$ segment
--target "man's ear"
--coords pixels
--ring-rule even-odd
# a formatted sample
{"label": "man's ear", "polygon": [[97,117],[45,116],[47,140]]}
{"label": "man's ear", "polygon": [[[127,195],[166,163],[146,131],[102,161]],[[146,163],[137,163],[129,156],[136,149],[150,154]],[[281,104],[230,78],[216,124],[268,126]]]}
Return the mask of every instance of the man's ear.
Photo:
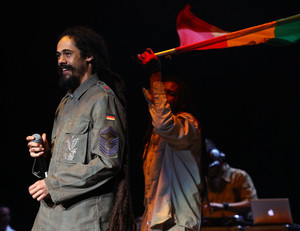
{"label": "man's ear", "polygon": [[88,56],[87,58],[86,56],[86,61],[89,62],[90,62],[95,58],[92,56]]}

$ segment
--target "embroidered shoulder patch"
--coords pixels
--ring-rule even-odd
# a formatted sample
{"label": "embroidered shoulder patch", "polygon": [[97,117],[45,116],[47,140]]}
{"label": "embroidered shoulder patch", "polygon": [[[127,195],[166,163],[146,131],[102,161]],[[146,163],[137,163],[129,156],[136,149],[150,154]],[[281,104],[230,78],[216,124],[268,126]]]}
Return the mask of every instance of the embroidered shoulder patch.
{"label": "embroidered shoulder patch", "polygon": [[118,151],[118,146],[119,140],[118,135],[113,129],[110,125],[109,127],[101,131],[100,132],[100,137],[99,148],[101,153],[106,156],[111,156],[109,157],[116,155]]}

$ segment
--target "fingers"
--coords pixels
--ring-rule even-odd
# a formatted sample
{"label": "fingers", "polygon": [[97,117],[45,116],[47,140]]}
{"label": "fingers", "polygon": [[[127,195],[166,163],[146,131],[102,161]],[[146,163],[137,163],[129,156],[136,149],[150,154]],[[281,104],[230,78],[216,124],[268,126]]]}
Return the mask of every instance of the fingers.
{"label": "fingers", "polygon": [[43,143],[46,143],[47,141],[46,133],[43,133],[42,136]]}
{"label": "fingers", "polygon": [[154,58],[157,59],[158,59],[157,57],[151,48],[147,48],[145,52],[141,54],[137,54],[137,58],[141,61],[143,62],[146,61],[148,62],[149,60]]}
{"label": "fingers", "polygon": [[26,139],[27,141],[31,141],[35,139],[35,137],[31,136],[27,136]]}
{"label": "fingers", "polygon": [[146,51],[148,51],[151,55],[155,55],[155,54],[151,48],[147,48]]}
{"label": "fingers", "polygon": [[29,152],[32,157],[38,157],[44,154],[44,148],[42,144],[37,143],[33,142],[29,142],[27,145],[29,148]]}
{"label": "fingers", "polygon": [[38,152],[31,151],[31,149],[29,149],[30,155],[31,157],[36,158],[40,156],[44,155],[44,151]]}
{"label": "fingers", "polygon": [[152,99],[152,97],[149,91],[144,88],[143,89],[143,93],[148,103],[149,103],[153,104]]}
{"label": "fingers", "polygon": [[33,149],[30,151],[35,152],[39,152],[44,150],[43,145],[39,143],[34,142],[30,142],[26,145],[30,148],[28,149]]}
{"label": "fingers", "polygon": [[[29,152],[31,157],[38,157],[44,154],[45,149],[44,149],[43,145],[39,143],[33,142],[34,139],[35,141],[35,137],[31,136],[27,136],[26,139],[28,141],[29,141],[27,145],[29,148]],[[42,135],[43,143],[46,142],[46,135],[45,133]]]}
{"label": "fingers", "polygon": [[44,150],[43,150],[45,154],[46,156],[47,154],[48,153],[50,149],[49,148],[49,142],[48,144],[46,133],[44,133],[42,134],[43,146]]}
{"label": "fingers", "polygon": [[39,190],[38,181],[29,187],[29,190],[30,196],[31,194],[34,199],[37,198],[36,194]]}
{"label": "fingers", "polygon": [[48,190],[43,180],[41,180],[34,183],[34,184],[29,187],[29,192],[33,199],[37,199],[37,201],[39,201],[46,197],[48,194]]}
{"label": "fingers", "polygon": [[44,194],[42,190],[39,190],[35,192],[36,193],[31,194],[33,199],[36,199],[38,201],[42,200],[44,198]]}
{"label": "fingers", "polygon": [[136,55],[138,56],[136,57],[140,60],[143,60],[149,57],[151,55],[147,52],[145,52],[141,54]]}
{"label": "fingers", "polygon": [[141,55],[142,57],[143,58],[156,57],[152,49],[151,48],[147,48],[145,52]]}

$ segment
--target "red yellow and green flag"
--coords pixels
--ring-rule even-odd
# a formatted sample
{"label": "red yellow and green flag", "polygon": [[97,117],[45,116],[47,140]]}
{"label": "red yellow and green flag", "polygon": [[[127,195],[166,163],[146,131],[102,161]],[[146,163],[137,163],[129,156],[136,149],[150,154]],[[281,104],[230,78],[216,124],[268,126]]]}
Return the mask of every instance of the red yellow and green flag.
{"label": "red yellow and green flag", "polygon": [[276,44],[283,44],[283,45],[300,41],[300,14],[286,18],[274,21],[256,26],[233,32],[229,32],[225,31],[202,20],[194,15],[190,10],[190,6],[188,5],[178,14],[177,21],[177,30],[180,41],[180,46],[172,49],[156,53],[157,56],[161,56],[171,54],[176,54],[191,51],[234,47],[236,46],[255,45],[263,43]]}

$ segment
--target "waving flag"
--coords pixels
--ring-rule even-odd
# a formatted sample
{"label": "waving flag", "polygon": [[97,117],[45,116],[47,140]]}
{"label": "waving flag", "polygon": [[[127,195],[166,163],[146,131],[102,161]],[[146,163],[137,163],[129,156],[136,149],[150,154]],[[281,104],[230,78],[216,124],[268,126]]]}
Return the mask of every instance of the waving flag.
{"label": "waving flag", "polygon": [[196,17],[190,10],[190,6],[188,4],[179,14],[177,20],[177,30],[180,41],[180,47],[175,48],[165,51],[156,53],[157,56],[167,55],[168,54],[181,53],[196,50],[201,50],[223,48],[233,47],[237,46],[254,45],[268,42],[271,44],[284,44],[296,42],[300,40],[300,14],[286,18],[248,28],[234,32],[228,32],[214,26]]}
{"label": "waving flag", "polygon": [[[217,27],[210,24],[195,16],[190,10],[190,6],[186,4],[186,6],[178,15],[176,28],[177,26],[177,31],[180,41],[180,45],[181,47],[192,44],[197,43],[217,37],[228,34],[230,32],[227,32]],[[216,48],[221,48],[226,44],[224,44],[220,46],[222,47],[213,47]]]}

